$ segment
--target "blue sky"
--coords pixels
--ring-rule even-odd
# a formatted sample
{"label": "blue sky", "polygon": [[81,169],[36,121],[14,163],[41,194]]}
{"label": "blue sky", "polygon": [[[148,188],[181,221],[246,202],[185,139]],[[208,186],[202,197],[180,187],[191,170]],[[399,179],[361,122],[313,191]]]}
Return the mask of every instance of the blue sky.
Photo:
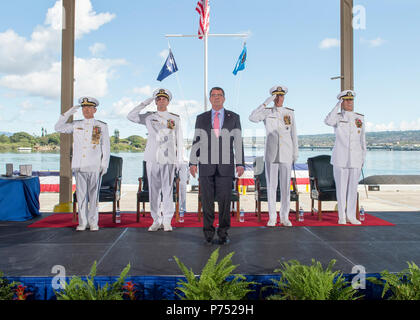
{"label": "blue sky", "polygon": [[[243,38],[209,38],[209,88],[220,85],[227,92],[226,108],[240,114],[245,136],[265,134],[263,124],[252,124],[248,119],[249,114],[267,98],[269,88],[280,83],[290,88],[284,104],[295,109],[298,134],[331,133],[332,129],[323,124],[323,120],[336,103],[336,97],[340,89],[340,81],[329,79],[340,74],[339,21],[339,0],[310,1],[306,0],[268,0],[264,1],[236,0],[211,0],[210,33],[250,33],[247,40],[248,56],[246,68],[235,77],[232,72],[243,45]],[[160,82],[155,80],[166,58],[168,42],[164,35],[170,33],[197,34],[199,17],[195,9],[197,0],[157,0],[153,1],[125,0],[77,0],[76,79],[75,98],[85,94],[95,96],[101,104],[95,117],[108,123],[111,134],[117,128],[123,138],[133,134],[145,135],[145,129],[126,120],[126,114],[139,103],[151,96],[153,90],[162,86],[172,91],[174,97],[169,111],[182,115],[185,135],[191,137],[196,115],[203,111],[203,42],[195,38],[169,39],[179,72]],[[354,2],[366,9],[366,28],[354,31],[356,111],[365,114],[368,131],[420,129],[420,103],[416,96],[420,86],[420,18],[420,2],[416,0],[368,0]],[[56,0],[16,0],[2,2],[0,6],[0,131],[16,132],[23,131],[40,135],[42,126],[52,133],[60,111],[61,2]],[[80,111],[75,118],[82,118]]]}

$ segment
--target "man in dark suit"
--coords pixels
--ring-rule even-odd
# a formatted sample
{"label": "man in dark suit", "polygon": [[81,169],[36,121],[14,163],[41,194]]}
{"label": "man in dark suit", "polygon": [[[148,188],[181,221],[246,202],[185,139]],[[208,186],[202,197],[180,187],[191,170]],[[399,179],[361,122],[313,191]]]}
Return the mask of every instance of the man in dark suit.
{"label": "man in dark suit", "polygon": [[201,199],[203,207],[204,219],[204,224],[203,229],[206,243],[211,244],[216,230],[213,225],[215,216],[214,209],[214,202],[217,198],[219,207],[219,227],[217,231],[219,240],[218,244],[225,244],[229,242],[227,230],[230,228],[230,215],[231,195],[235,173],[235,166],[237,176],[241,177],[244,171],[244,154],[240,120],[239,115],[224,108],[225,94],[223,88],[215,87],[210,92],[210,101],[212,105],[212,110],[198,115],[196,120],[194,140],[190,156],[190,172],[195,177],[198,170],[201,190]]}

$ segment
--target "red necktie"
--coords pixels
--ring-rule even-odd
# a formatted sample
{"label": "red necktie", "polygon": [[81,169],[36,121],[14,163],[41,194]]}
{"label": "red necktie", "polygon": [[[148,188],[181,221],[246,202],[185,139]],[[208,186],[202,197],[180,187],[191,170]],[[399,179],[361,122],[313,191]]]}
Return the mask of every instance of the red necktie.
{"label": "red necktie", "polygon": [[220,133],[220,127],[219,116],[219,112],[215,112],[215,114],[213,126],[214,131],[217,138],[219,137]]}

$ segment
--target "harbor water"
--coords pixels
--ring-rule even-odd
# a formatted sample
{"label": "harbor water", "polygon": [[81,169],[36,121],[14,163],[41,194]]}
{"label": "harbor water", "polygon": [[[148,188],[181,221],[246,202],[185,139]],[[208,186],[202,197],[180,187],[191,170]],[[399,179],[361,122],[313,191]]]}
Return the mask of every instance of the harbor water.
{"label": "harbor water", "polygon": [[[397,151],[373,150],[367,152],[367,156],[364,168],[364,173],[365,177],[376,175],[416,175],[420,174],[420,151]],[[59,153],[30,153],[0,153],[0,174],[6,173],[6,163],[13,163],[14,170],[19,170],[19,165],[32,164],[32,171],[59,171],[60,165],[59,161],[60,157]],[[123,175],[122,180],[123,184],[138,184],[138,177],[142,176],[142,169],[143,153],[138,153],[124,152],[122,153],[112,153],[112,154],[123,158]],[[300,150],[297,163],[306,163],[308,158],[323,154],[331,155],[332,150]],[[261,148],[254,149],[250,148],[245,148],[245,156],[262,156],[265,150]]]}

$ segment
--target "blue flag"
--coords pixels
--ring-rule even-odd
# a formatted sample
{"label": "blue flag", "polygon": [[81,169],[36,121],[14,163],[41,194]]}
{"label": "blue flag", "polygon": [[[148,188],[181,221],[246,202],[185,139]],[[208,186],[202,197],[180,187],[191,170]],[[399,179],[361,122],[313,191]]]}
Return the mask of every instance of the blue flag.
{"label": "blue flag", "polygon": [[244,48],[239,57],[234,69],[233,74],[236,76],[238,72],[244,70],[245,68],[245,64],[247,56],[247,50],[245,45]]}
{"label": "blue flag", "polygon": [[164,80],[167,77],[173,73],[177,72],[178,70],[174,57],[171,51],[172,50],[169,50],[169,54],[167,59],[158,76],[157,80],[160,81]]}

